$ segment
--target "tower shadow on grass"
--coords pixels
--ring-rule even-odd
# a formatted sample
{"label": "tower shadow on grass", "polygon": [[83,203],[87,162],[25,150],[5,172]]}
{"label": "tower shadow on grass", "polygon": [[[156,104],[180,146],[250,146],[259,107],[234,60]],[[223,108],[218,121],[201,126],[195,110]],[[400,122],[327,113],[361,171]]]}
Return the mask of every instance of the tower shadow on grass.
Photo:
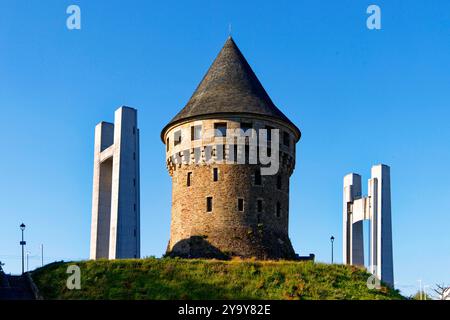
{"label": "tower shadow on grass", "polygon": [[216,259],[225,260],[230,260],[230,255],[223,252],[219,249],[207,241],[204,237],[200,236],[192,236],[188,238],[181,240],[174,245],[171,251],[168,251],[165,256],[167,257],[194,258]]}

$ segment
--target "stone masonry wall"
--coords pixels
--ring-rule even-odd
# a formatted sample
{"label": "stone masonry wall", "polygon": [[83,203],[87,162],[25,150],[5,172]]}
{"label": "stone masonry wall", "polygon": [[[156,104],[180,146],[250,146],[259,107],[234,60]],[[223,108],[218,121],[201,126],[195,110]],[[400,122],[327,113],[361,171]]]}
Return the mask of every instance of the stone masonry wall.
{"label": "stone masonry wall", "polygon": [[[223,257],[230,256],[253,257],[260,259],[295,259],[295,254],[288,236],[289,208],[289,179],[294,167],[295,142],[291,136],[290,147],[281,147],[280,169],[276,175],[261,175],[261,185],[255,185],[255,172],[260,169],[258,164],[225,164],[221,163],[181,164],[174,165],[168,160],[169,171],[172,176],[172,203],[171,236],[167,250],[169,255],[188,257]],[[216,122],[222,122],[230,119],[218,119],[191,122],[183,125],[188,126],[201,124],[205,128],[211,127]],[[234,119],[227,121],[228,127],[239,126],[239,120],[248,122],[248,119]],[[167,158],[179,151],[170,143],[167,153]],[[207,197],[212,197],[212,211],[207,213]],[[213,180],[214,167],[218,169],[218,181]],[[238,199],[243,199],[243,211],[238,209]],[[271,126],[285,130],[275,123],[270,123]],[[258,210],[258,200],[262,201],[261,211]],[[188,173],[190,177],[190,186],[187,185]],[[259,121],[259,127],[268,123]],[[277,215],[277,203],[279,203],[280,209]],[[280,176],[281,186],[277,183]],[[177,128],[168,131],[173,133]],[[173,141],[168,133],[169,141]],[[195,147],[199,147],[197,141]]]}

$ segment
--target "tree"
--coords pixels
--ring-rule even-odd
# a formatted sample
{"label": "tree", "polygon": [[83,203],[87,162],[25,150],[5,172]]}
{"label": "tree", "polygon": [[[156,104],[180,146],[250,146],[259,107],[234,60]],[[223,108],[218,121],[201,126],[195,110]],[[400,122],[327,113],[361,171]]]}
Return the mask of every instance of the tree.
{"label": "tree", "polygon": [[436,284],[434,289],[433,290],[437,295],[437,299],[440,300],[445,300],[450,299],[450,288],[443,284]]}

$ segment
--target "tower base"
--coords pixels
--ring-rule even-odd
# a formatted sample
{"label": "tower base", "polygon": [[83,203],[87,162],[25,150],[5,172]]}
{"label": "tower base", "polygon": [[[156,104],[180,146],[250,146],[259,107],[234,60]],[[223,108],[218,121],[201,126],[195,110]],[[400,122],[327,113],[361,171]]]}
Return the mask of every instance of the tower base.
{"label": "tower base", "polygon": [[179,241],[170,248],[170,243],[168,246],[166,256],[173,257],[214,259],[227,260],[233,257],[250,258],[261,260],[298,260],[298,256],[295,252],[290,241],[289,237],[270,231],[263,232],[260,230],[249,229],[243,233],[231,235],[227,243],[223,243],[223,238],[217,238],[199,235],[190,237]]}

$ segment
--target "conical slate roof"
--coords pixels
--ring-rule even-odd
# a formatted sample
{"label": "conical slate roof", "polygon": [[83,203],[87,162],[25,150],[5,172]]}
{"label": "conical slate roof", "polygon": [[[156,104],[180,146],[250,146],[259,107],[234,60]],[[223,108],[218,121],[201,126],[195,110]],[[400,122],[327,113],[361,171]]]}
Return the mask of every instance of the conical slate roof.
{"label": "conical slate roof", "polygon": [[285,122],[293,128],[300,138],[300,131],[274,104],[232,38],[229,37],[220,52],[188,102],[184,108],[166,125],[162,132],[162,136],[168,127],[175,123],[200,116],[212,116],[220,114],[244,114],[268,116]]}

